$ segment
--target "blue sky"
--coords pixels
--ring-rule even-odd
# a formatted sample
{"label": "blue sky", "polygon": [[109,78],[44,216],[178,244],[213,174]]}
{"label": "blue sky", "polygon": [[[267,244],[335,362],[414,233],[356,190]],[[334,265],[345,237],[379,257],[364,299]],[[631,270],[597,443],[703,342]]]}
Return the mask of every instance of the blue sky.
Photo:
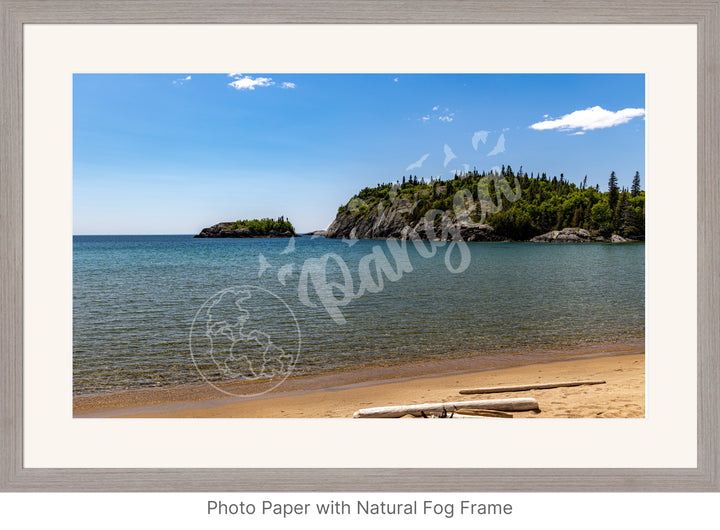
{"label": "blue sky", "polygon": [[629,187],[636,170],[645,178],[644,76],[640,74],[307,74],[178,74],[74,74],[73,107],[73,209],[75,234],[191,234],[220,221],[285,215],[301,232],[325,228],[333,221],[338,207],[364,187],[401,179],[403,175],[450,178],[455,171],[475,167],[480,171],[509,164],[515,169],[563,176],[578,184],[587,174],[589,184],[605,190],[611,170],[616,172],[620,186]]}

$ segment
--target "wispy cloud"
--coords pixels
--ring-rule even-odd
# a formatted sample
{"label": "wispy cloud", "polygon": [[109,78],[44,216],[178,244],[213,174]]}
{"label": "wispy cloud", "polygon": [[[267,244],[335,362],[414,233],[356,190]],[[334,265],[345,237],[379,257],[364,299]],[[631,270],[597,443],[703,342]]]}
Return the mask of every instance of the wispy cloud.
{"label": "wispy cloud", "polygon": [[421,117],[420,119],[421,121],[426,122],[430,120],[430,116],[426,116],[428,115]]}
{"label": "wispy cloud", "polygon": [[451,113],[451,114],[444,116],[440,116],[438,119],[441,121],[448,122],[452,122],[453,120],[454,113]]}
{"label": "wispy cloud", "polygon": [[420,168],[426,159],[430,156],[429,153],[426,153],[418,160],[409,165],[406,169],[406,171],[417,168]]}
{"label": "wispy cloud", "polygon": [[626,108],[615,112],[604,109],[599,106],[595,106],[582,110],[578,110],[554,120],[547,120],[533,124],[529,127],[535,130],[550,130],[554,129],[565,130],[580,129],[584,131],[612,127],[626,123],[633,118],[645,115],[645,110],[641,108]]}
{"label": "wispy cloud", "polygon": [[489,131],[482,130],[474,133],[472,139],[472,143],[473,147],[477,152],[479,142],[486,143]]}
{"label": "wispy cloud", "polygon": [[398,79],[400,78],[396,77],[392,79],[394,80],[393,81],[396,83],[400,80]]}
{"label": "wispy cloud", "polygon": [[295,83],[291,82],[283,82],[281,86],[281,88],[288,89],[292,89],[296,88],[296,87]]}
{"label": "wispy cloud", "polygon": [[569,133],[569,135],[583,135],[586,133],[583,131],[579,131],[577,132]]}
{"label": "wispy cloud", "polygon": [[260,77],[254,78],[250,76],[243,76],[228,84],[238,90],[255,90],[256,87],[264,87],[271,86],[275,84],[271,78],[264,77]]}
{"label": "wispy cloud", "polygon": [[501,134],[495,146],[491,152],[489,152],[487,156],[493,156],[503,152],[505,152],[505,139],[504,134]]}
{"label": "wispy cloud", "polygon": [[186,82],[191,80],[191,76],[189,74],[188,76],[172,81],[173,84],[178,85],[182,85]]}
{"label": "wispy cloud", "polygon": [[457,157],[452,150],[449,145],[445,144],[444,147],[444,151],[445,157],[443,166],[446,168],[449,162]]}
{"label": "wispy cloud", "polygon": [[439,105],[438,107],[437,105],[432,108],[433,111],[437,111],[439,109]]}

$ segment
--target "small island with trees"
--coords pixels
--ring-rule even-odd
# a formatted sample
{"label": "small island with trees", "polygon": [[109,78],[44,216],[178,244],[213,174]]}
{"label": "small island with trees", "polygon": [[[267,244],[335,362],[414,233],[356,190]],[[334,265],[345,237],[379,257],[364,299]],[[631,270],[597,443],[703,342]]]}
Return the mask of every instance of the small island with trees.
{"label": "small island with trees", "polygon": [[291,222],[280,216],[277,220],[270,218],[256,219],[248,220],[246,219],[233,222],[222,222],[207,228],[202,229],[200,233],[194,236],[196,238],[271,238],[298,237]]}

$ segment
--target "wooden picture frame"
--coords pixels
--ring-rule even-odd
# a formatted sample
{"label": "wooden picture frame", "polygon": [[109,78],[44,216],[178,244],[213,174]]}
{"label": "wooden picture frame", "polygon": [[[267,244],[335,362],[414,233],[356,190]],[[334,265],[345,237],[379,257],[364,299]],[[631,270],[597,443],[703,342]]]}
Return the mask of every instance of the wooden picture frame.
{"label": "wooden picture frame", "polygon": [[[386,0],[309,1],[296,3],[273,0],[260,3],[249,0],[213,0],[191,3],[171,0],[96,2],[77,0],[0,0],[0,73],[0,309],[0,491],[490,491],[720,491],[720,362],[718,349],[720,330],[719,235],[720,163],[720,0],[690,0],[577,2],[571,5],[555,0],[492,1],[420,0],[409,2]],[[23,467],[23,28],[24,24],[189,24],[264,23],[283,24],[312,23],[403,23],[424,24],[523,23],[692,24],[697,26],[698,178],[698,257],[698,352],[697,467],[693,469],[356,469],[321,468],[303,469],[40,469]]]}

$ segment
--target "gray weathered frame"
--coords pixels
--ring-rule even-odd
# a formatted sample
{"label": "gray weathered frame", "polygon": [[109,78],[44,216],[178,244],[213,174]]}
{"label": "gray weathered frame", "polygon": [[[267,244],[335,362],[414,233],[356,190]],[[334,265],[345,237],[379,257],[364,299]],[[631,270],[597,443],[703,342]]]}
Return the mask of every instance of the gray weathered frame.
{"label": "gray weathered frame", "polygon": [[[571,3],[561,0],[478,1],[474,0],[307,0],[300,2],[237,0],[0,0],[0,213],[0,491],[482,491],[719,491],[720,487],[720,369],[718,349],[720,330],[720,283],[718,279],[720,252],[720,157],[720,0],[583,0]],[[29,469],[23,467],[22,338],[23,277],[22,176],[22,94],[23,25],[34,23],[530,23],[600,23],[695,24],[698,31],[698,371],[698,461],[695,469],[147,469]]]}

